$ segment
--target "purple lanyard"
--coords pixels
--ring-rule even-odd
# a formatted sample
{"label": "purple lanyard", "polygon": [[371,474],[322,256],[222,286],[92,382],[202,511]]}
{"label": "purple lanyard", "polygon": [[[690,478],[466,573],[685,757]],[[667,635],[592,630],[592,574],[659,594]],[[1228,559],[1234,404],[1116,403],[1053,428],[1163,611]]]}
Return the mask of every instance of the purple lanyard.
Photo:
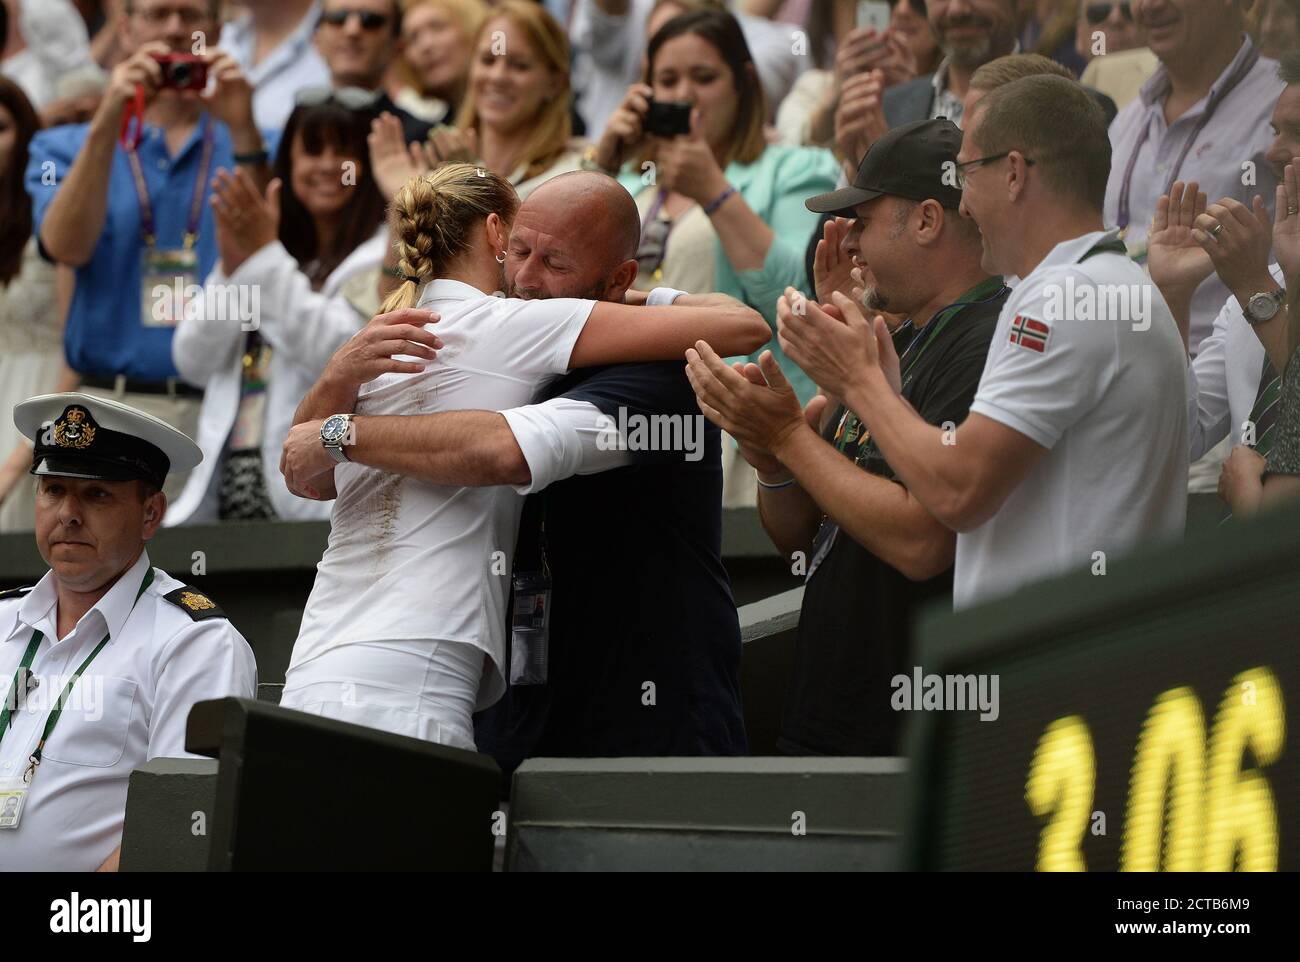
{"label": "purple lanyard", "polygon": [[[1206,108],[1181,150],[1161,194],[1167,194],[1180,173],[1182,164],[1200,133],[1209,122],[1218,106],[1246,76],[1256,64],[1259,58],[1259,51],[1253,47],[1220,89],[1212,93]],[[1118,227],[1122,230],[1127,228],[1130,220],[1130,205],[1129,201],[1131,181],[1139,155],[1148,138],[1151,119],[1148,115],[1143,126],[1141,135],[1128,159],[1118,205]]]}
{"label": "purple lanyard", "polygon": [[[204,125],[203,144],[199,170],[192,197],[186,230],[183,242],[185,249],[192,249],[197,241],[198,228],[202,213],[202,200],[210,169],[214,146],[214,124],[210,116],[206,116],[201,121]],[[143,239],[147,247],[154,248],[157,242],[156,227],[147,186],[136,149],[131,149],[127,152],[140,207]]]}

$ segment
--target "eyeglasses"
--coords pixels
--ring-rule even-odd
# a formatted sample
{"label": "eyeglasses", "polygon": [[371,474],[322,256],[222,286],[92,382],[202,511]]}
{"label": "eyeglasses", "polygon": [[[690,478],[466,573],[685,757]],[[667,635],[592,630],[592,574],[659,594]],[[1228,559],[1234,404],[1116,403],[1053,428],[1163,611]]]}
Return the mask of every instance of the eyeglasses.
{"label": "eyeglasses", "polygon": [[382,92],[366,90],[355,86],[348,86],[335,89],[323,86],[312,86],[299,89],[295,96],[295,106],[315,107],[330,103],[335,103],[349,110],[357,111],[374,109],[382,96]]}
{"label": "eyeglasses", "polygon": [[[956,180],[958,189],[965,189],[968,171],[992,162],[1008,157],[1015,150],[1013,149],[996,154],[956,164],[955,166]],[[1033,166],[1035,161],[1025,156],[1024,160],[1027,166]]]}
{"label": "eyeglasses", "polygon": [[1122,17],[1130,23],[1133,19],[1130,0],[1123,0],[1118,3],[1110,3],[1104,2],[1087,4],[1084,9],[1085,15],[1089,24],[1095,26],[1104,22],[1110,15],[1114,7],[1118,6]]}
{"label": "eyeglasses", "polygon": [[376,31],[386,26],[389,22],[389,16],[371,11],[363,11],[344,8],[327,11],[321,14],[321,22],[337,27],[343,27],[352,15],[358,16],[362,30],[371,31]]}
{"label": "eyeglasses", "polygon": [[134,7],[128,6],[128,12],[138,16],[148,24],[159,26],[169,21],[173,15],[179,16],[184,26],[191,27],[207,22],[210,20],[206,5],[202,8],[157,6],[151,7]]}

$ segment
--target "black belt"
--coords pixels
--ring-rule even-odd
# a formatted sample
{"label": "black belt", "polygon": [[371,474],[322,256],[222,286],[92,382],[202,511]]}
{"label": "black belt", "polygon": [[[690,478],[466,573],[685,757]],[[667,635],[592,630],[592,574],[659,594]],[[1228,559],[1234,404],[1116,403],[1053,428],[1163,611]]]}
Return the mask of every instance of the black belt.
{"label": "black belt", "polygon": [[202,399],[203,391],[192,386],[178,378],[170,378],[160,381],[147,381],[118,375],[105,377],[86,376],[81,378],[80,386],[111,391],[118,394],[135,394],[158,395]]}

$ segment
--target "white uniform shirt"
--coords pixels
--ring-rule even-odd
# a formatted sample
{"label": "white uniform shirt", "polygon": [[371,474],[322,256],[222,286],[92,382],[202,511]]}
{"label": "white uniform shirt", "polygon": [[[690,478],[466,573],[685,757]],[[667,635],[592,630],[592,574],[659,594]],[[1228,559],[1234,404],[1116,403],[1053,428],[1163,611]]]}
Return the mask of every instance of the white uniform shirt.
{"label": "white uniform shirt", "polygon": [[[969,533],[957,534],[953,605],[960,608],[1009,592],[1028,583],[1092,564],[1097,550],[1110,562],[1141,539],[1179,536],[1185,525],[1188,450],[1186,353],[1167,305],[1142,269],[1122,254],[1104,253],[1079,261],[1099,241],[1114,239],[1115,233],[1094,232],[1060,243],[1012,293],[1002,311],[971,410],[1007,426],[1049,449],[989,521]],[[1106,318],[1110,310],[1088,312],[1095,320],[1060,319],[1062,302],[1077,304],[1077,292],[1098,285],[1123,285],[1131,292],[1150,291],[1149,329],[1139,330],[1130,315]],[[1022,335],[1023,318],[1035,320]]]}
{"label": "white uniform shirt", "polygon": [[218,616],[195,621],[183,608],[163,596],[185,585],[156,568],[152,584],[132,607],[150,561],[144,551],[137,561],[63,639],[57,640],[56,585],[48,572],[25,597],[0,600],[0,689],[8,699],[13,679],[35,629],[45,636],[30,668],[39,680],[0,742],[0,778],[21,777],[45,727],[50,707],[70,678],[109,631],[110,639],[72,689],[56,727],[44,749],[16,830],[0,830],[0,870],[90,871],[98,867],[121,842],[129,775],[147,760],[159,757],[200,757],[184,752],[185,725],[194,702],[230,696],[252,698],[256,689],[256,666],[249,645],[228,620]]}
{"label": "white uniform shirt", "polygon": [[[434,485],[347,462],[334,470],[337,492],[328,547],[320,563],[291,660],[290,671],[337,645],[361,642],[428,639],[469,643],[490,655],[494,666],[479,694],[479,708],[492,704],[504,690],[506,597],[522,500],[507,487],[458,487]],[[572,349],[596,302],[576,299],[523,300],[492,297],[458,281],[441,279],[427,284],[417,305],[439,312],[442,318],[431,327],[445,346],[422,374],[385,374],[362,387],[355,412],[362,415],[409,415],[454,410],[501,410],[528,403],[547,378],[566,373]]]}
{"label": "white uniform shirt", "polygon": [[[1258,390],[1266,354],[1264,347],[1247,321],[1236,298],[1230,296],[1216,316],[1211,334],[1201,343],[1200,350],[1190,368],[1189,399],[1190,457],[1195,462],[1226,436],[1231,436],[1233,446],[1242,443],[1242,432],[1252,410]],[[1280,266],[1274,264],[1268,269],[1279,284],[1285,284]]]}

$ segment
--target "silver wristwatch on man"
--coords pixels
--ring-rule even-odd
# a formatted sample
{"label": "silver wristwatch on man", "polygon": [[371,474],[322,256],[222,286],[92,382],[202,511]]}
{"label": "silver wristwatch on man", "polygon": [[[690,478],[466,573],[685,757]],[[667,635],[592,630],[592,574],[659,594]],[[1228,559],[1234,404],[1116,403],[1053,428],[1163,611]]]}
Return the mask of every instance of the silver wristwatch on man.
{"label": "silver wristwatch on man", "polygon": [[352,420],[353,414],[335,414],[325,419],[321,425],[320,434],[321,443],[324,448],[336,462],[342,463],[349,460],[344,450],[344,445],[351,442]]}
{"label": "silver wristwatch on man", "polygon": [[1252,295],[1248,299],[1244,316],[1248,323],[1253,326],[1267,322],[1275,316],[1286,298],[1286,291],[1282,287],[1274,291],[1259,292]]}

